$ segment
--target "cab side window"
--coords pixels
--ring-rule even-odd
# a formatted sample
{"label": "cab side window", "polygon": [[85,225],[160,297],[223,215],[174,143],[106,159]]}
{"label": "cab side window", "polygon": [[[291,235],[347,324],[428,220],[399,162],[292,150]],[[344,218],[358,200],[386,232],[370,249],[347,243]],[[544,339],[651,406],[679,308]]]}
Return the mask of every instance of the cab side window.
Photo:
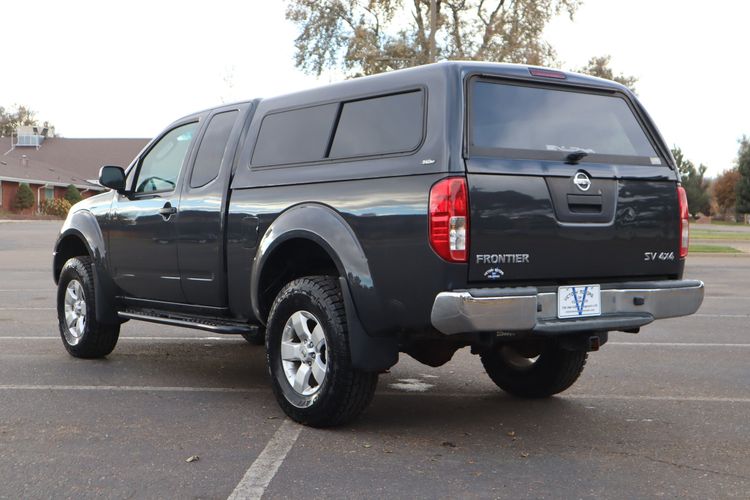
{"label": "cab side window", "polygon": [[135,183],[135,193],[152,193],[174,191],[178,177],[193,138],[198,127],[198,122],[193,122],[175,128],[162,137],[156,145],[141,159],[138,173]]}
{"label": "cab side window", "polygon": [[217,114],[213,116],[207,127],[197,152],[196,158],[190,180],[190,188],[196,188],[204,186],[216,178],[219,172],[232,129],[238,115],[238,111],[230,111]]}

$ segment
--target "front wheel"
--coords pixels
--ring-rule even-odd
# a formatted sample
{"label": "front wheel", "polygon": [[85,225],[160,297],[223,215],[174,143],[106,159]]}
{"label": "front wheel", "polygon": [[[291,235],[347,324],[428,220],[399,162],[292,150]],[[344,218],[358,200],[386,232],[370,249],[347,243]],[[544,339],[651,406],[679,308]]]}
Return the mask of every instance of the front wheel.
{"label": "front wheel", "polygon": [[268,367],[277,401],[288,416],[296,421],[310,426],[321,427],[340,425],[352,420],[366,408],[372,399],[377,383],[378,374],[360,371],[352,367],[349,346],[345,310],[340,286],[335,278],[324,276],[298,278],[282,288],[272,306],[267,327],[266,344]]}
{"label": "front wheel", "polygon": [[527,352],[510,345],[499,346],[493,350],[481,354],[481,361],[487,373],[496,385],[503,390],[517,397],[530,398],[543,398],[559,393],[569,388],[579,377],[586,363],[587,355],[586,351],[571,351],[563,349],[555,345],[549,344],[534,352]]}
{"label": "front wheel", "polygon": [[68,260],[62,269],[58,283],[57,306],[59,329],[64,347],[72,356],[80,358],[98,358],[103,357],[111,353],[119,338],[120,325],[109,325],[101,324],[96,320],[95,307],[95,286],[91,258],[87,256],[80,256]]}

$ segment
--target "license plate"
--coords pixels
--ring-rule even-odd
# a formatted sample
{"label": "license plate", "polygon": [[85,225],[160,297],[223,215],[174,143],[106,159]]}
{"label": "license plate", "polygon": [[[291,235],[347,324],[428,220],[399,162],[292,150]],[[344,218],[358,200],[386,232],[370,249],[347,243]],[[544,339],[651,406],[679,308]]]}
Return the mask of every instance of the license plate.
{"label": "license plate", "polygon": [[584,317],[597,316],[601,315],[601,306],[600,285],[577,285],[575,286],[562,286],[558,288],[558,318]]}

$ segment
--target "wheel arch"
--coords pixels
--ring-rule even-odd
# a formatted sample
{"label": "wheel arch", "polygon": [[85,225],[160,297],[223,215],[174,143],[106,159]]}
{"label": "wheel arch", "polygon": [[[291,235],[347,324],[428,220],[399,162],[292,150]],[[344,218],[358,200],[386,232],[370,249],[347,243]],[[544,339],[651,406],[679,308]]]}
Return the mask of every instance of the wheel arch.
{"label": "wheel arch", "polygon": [[71,258],[79,256],[88,256],[92,259],[95,288],[96,320],[103,324],[117,324],[121,322],[117,314],[115,303],[116,288],[106,264],[106,249],[104,237],[97,221],[93,214],[86,210],[81,210],[68,217],[55,244],[53,255],[53,278],[56,285],[59,280],[60,274],[66,262]]}
{"label": "wheel arch", "polygon": [[[351,288],[372,289],[372,278],[365,254],[354,232],[341,215],[331,208],[321,204],[307,203],[291,207],[276,218],[266,231],[260,241],[256,255],[252,265],[251,282],[251,296],[253,312],[257,318],[265,323],[270,306],[262,296],[267,290],[270,274],[278,270],[277,264],[290,254],[296,257],[307,255],[305,260],[327,265],[328,275],[335,269],[335,275],[346,279]],[[360,295],[356,289],[352,289],[356,302]]]}
{"label": "wheel arch", "polygon": [[336,276],[340,284],[345,304],[352,357],[355,366],[366,371],[378,371],[389,368],[398,361],[398,346],[394,337],[374,337],[368,334],[360,318],[357,304],[378,300],[366,256],[353,230],[341,215],[331,208],[322,204],[307,203],[294,206],[279,215],[266,231],[261,239],[252,267],[251,280],[251,298],[254,316],[265,324],[273,301],[280,288],[293,279],[304,276],[320,274]]}

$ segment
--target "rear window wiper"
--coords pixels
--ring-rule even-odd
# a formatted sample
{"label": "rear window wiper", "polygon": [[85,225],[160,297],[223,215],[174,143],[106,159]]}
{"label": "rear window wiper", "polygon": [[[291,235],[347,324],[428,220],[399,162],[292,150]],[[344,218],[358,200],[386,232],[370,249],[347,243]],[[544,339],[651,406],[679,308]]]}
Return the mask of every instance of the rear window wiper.
{"label": "rear window wiper", "polygon": [[582,150],[577,150],[572,152],[571,152],[566,155],[566,163],[571,164],[576,164],[590,153],[586,151]]}

